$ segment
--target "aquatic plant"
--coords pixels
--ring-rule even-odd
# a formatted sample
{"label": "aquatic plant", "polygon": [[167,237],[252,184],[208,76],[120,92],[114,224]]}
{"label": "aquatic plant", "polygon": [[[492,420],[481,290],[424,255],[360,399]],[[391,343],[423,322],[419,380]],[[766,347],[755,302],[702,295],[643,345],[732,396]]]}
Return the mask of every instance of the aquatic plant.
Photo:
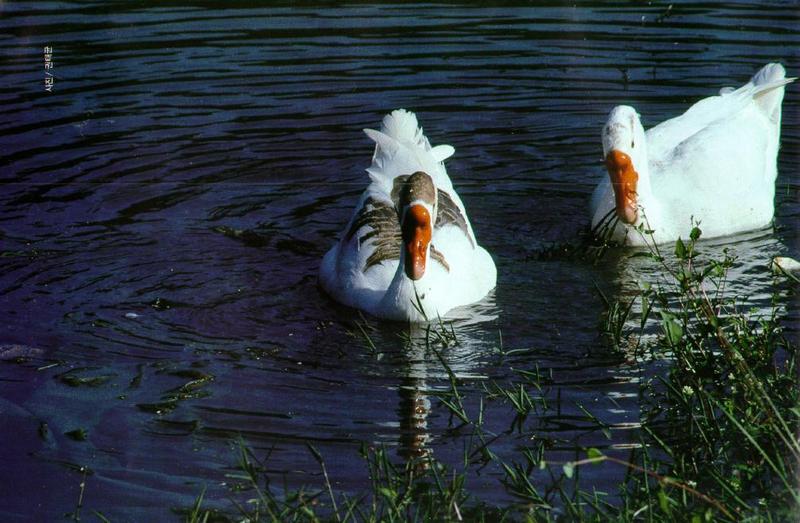
{"label": "aquatic plant", "polygon": [[[553,398],[549,378],[537,370],[514,370],[517,378],[505,383],[488,382],[469,399],[460,379],[451,369],[440,351],[458,342],[455,329],[440,319],[424,331],[424,343],[447,374],[447,389],[437,393],[438,402],[450,412],[460,434],[468,434],[459,470],[449,468],[428,453],[398,465],[384,448],[364,445],[361,450],[371,488],[355,497],[334,491],[321,452],[309,446],[322,472],[323,486],[295,491],[277,490],[250,449],[241,442],[234,490],[250,493],[247,502],[234,502],[240,521],[497,521],[510,520],[547,521],[781,521],[800,514],[800,490],[796,481],[800,452],[797,432],[800,410],[797,377],[797,347],[784,336],[777,300],[768,314],[745,311],[727,288],[728,271],[737,261],[728,250],[721,259],[710,259],[699,253],[701,230],[694,226],[686,241],[678,240],[669,259],[657,244],[631,255],[649,257],[662,268],[663,279],[641,286],[637,295],[622,302],[603,297],[607,310],[600,328],[612,351],[629,350],[625,340],[634,340],[638,357],[671,361],[668,373],[654,376],[642,383],[639,443],[624,459],[615,451],[586,448],[584,457],[563,463],[548,458],[550,441],[538,433],[540,420],[560,406],[560,398]],[[519,449],[516,455],[502,457],[492,450],[492,443],[500,436],[487,428],[485,405],[509,407],[514,417],[510,431],[530,435],[531,444]],[[519,501],[501,507],[488,505],[470,488],[468,472],[488,466],[501,470],[504,489]],[[616,493],[587,490],[581,479],[581,469],[600,466],[619,467],[626,473]],[[187,514],[187,521],[228,521],[228,514],[202,509],[203,493]],[[355,327],[370,353],[380,353],[361,322]],[[578,406],[588,420],[604,431],[604,424],[583,406]],[[658,326],[656,336],[642,337],[648,321]],[[502,349],[501,358],[514,351]]]}

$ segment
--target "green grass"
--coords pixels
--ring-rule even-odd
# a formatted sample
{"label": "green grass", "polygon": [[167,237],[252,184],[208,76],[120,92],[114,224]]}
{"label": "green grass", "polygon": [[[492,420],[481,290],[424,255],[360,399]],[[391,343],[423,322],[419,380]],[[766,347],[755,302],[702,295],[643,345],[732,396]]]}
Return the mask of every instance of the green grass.
{"label": "green grass", "polygon": [[[459,467],[449,468],[428,453],[398,465],[384,448],[363,446],[361,452],[370,488],[355,497],[336,492],[330,482],[323,454],[308,446],[321,469],[323,484],[296,491],[275,488],[264,473],[264,464],[241,442],[237,470],[230,478],[237,493],[247,496],[224,513],[203,509],[204,493],[187,513],[187,521],[595,521],[699,522],[708,521],[794,521],[800,513],[800,490],[796,481],[800,461],[797,347],[785,338],[777,305],[767,314],[744,313],[727,291],[728,271],[737,261],[726,251],[721,259],[707,259],[698,252],[699,229],[694,227],[686,241],[677,241],[670,262],[657,245],[634,256],[646,256],[662,267],[662,279],[642,285],[637,295],[621,303],[602,296],[607,309],[599,328],[611,352],[635,351],[640,359],[671,362],[668,373],[648,378],[641,386],[640,445],[623,458],[591,447],[569,462],[551,460],[547,438],[536,438],[536,419],[560,409],[560,398],[554,398],[549,378],[536,371],[517,370],[507,383],[487,382],[467,395],[461,382],[439,351],[458,344],[457,332],[440,318],[424,331],[426,348],[446,371],[448,388],[437,395],[438,402],[452,414],[451,423],[466,442]],[[504,460],[491,447],[500,436],[487,428],[487,405],[508,410],[514,418],[509,431],[531,435],[531,442]],[[489,466],[501,472],[500,487],[518,500],[501,507],[486,505],[468,483],[471,471]],[[616,492],[598,492],[580,478],[585,467],[611,467],[624,474]],[[380,354],[364,323],[357,323],[354,336],[363,338],[370,354]],[[603,424],[589,409],[579,406],[586,420],[605,431]],[[648,325],[657,327],[657,336],[643,337]],[[502,349],[502,357],[514,351]]]}

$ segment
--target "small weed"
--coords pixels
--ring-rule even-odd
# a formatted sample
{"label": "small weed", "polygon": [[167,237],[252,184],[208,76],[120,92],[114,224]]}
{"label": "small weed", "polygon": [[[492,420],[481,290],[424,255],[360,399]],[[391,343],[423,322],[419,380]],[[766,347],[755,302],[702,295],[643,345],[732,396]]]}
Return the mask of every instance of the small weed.
{"label": "small weed", "polygon": [[[422,344],[446,372],[448,389],[435,395],[451,415],[449,431],[460,431],[466,441],[461,470],[449,469],[429,452],[397,463],[384,448],[362,444],[361,452],[369,480],[370,489],[353,498],[334,490],[321,452],[309,445],[309,449],[322,470],[322,485],[311,490],[279,491],[272,486],[263,465],[241,441],[234,492],[249,494],[245,505],[234,502],[241,518],[248,521],[501,521],[505,520],[548,521],[629,522],[788,521],[800,513],[800,491],[796,482],[800,451],[796,430],[800,421],[797,348],[784,337],[777,306],[765,314],[742,313],[728,293],[728,271],[737,261],[727,250],[719,260],[707,259],[699,251],[700,227],[693,227],[686,239],[676,241],[669,262],[656,243],[633,256],[646,256],[663,269],[663,280],[640,284],[638,293],[616,303],[598,290],[607,310],[599,328],[611,351],[648,350],[652,358],[669,358],[672,366],[666,374],[653,377],[641,385],[640,441],[623,459],[617,450],[589,448],[570,462],[548,459],[557,441],[542,432],[542,423],[562,408],[559,393],[551,390],[552,379],[537,367],[513,370],[513,381],[467,388],[446,362],[445,351],[459,343],[454,326],[439,319],[418,331],[401,334],[406,344]],[[484,504],[467,481],[486,467],[492,467],[504,489],[517,501],[498,508]],[[626,474],[615,493],[584,489],[580,471],[587,467],[620,467]],[[510,432],[497,435],[490,431],[488,404],[509,409],[514,418]],[[615,218],[610,215],[601,223],[599,243],[579,256],[600,256],[609,246]],[[527,436],[511,455],[500,456],[492,447],[499,438]],[[576,405],[592,428],[609,436],[609,427],[583,405]],[[210,512],[202,510],[203,494],[199,496],[187,521],[206,521]],[[381,353],[368,334],[369,325],[355,323],[373,354]],[[504,348],[500,340],[499,360],[513,353],[519,358],[525,350]],[[643,337],[648,320],[657,333]],[[637,232],[647,237],[651,232],[644,226]],[[631,321],[638,311],[638,329]]]}

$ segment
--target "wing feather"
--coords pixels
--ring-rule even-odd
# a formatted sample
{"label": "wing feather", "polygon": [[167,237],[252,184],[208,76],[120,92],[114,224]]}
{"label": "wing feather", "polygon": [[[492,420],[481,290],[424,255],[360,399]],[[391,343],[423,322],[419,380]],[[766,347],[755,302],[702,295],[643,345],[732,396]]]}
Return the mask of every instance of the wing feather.
{"label": "wing feather", "polygon": [[465,235],[474,249],[475,246],[474,241],[470,234],[466,219],[457,205],[446,191],[438,189],[438,207],[435,228],[440,228],[447,225],[453,225],[459,228]]}
{"label": "wing feather", "polygon": [[358,239],[360,245],[367,243],[373,247],[374,251],[367,259],[363,271],[365,272],[371,267],[386,261],[399,260],[402,235],[395,208],[387,202],[368,197],[359,211],[345,238],[349,241],[355,234],[359,233]]}
{"label": "wing feather", "polygon": [[[366,244],[375,249],[368,257],[362,270],[366,272],[369,268],[382,262],[399,260],[402,243],[402,234],[395,205],[371,197],[367,197],[352,223],[346,235],[347,242],[356,235],[360,245]],[[438,189],[438,207],[435,228],[439,228],[449,225],[453,225],[459,228],[466,236],[474,249],[474,241],[471,237],[465,217],[447,192]],[[443,254],[431,246],[431,257],[449,272],[450,268]],[[398,176],[394,181],[394,189],[392,193],[392,199],[396,201],[399,188],[408,176]]]}

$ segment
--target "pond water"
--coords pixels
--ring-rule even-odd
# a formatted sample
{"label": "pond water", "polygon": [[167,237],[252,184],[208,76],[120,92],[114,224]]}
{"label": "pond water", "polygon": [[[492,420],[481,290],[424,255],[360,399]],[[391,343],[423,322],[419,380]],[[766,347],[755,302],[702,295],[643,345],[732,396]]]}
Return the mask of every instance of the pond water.
{"label": "pond water", "polygon": [[[147,8],[140,2],[48,2],[9,1],[0,5],[0,153],[2,160],[0,207],[0,515],[4,521],[55,520],[76,509],[84,466],[90,468],[82,503],[116,522],[170,519],[173,509],[188,507],[204,487],[211,505],[226,508],[239,435],[265,462],[270,478],[291,488],[322,486],[321,469],[305,445],[312,442],[324,458],[335,489],[356,494],[369,486],[360,445],[385,445],[395,461],[424,452],[457,467],[467,437],[433,393],[449,388],[442,363],[419,342],[420,330],[367,318],[357,320],[377,348],[372,350],[353,321],[359,316],[327,299],[317,287],[317,266],[347,222],[365,181],[373,146],[361,131],[398,106],[414,110],[432,142],[456,147],[446,166],[472,220],[478,240],[495,258],[499,274],[497,290],[453,324],[459,343],[440,351],[458,378],[469,412],[476,413],[479,391],[538,368],[559,408],[528,418],[525,430],[510,430],[514,412],[499,400],[487,408],[487,429],[498,435],[492,451],[510,459],[536,433],[550,441],[548,460],[574,459],[589,445],[624,454],[639,441],[640,384],[669,366],[613,353],[597,328],[604,306],[595,285],[611,298],[629,297],[639,281],[659,278],[651,261],[616,251],[599,263],[538,255],[550,245],[574,241],[588,220],[588,196],[602,175],[600,130],[610,107],[623,102],[636,106],[648,128],[726,85],[739,85],[766,62],[782,61],[791,76],[800,75],[800,10],[796,1],[715,3],[600,1],[478,8],[453,5],[359,5],[347,8],[254,8],[250,3],[166,2]],[[798,324],[795,290],[774,283],[765,266],[773,255],[799,256],[800,85],[786,89],[774,228],[702,244],[710,252],[730,246],[739,257],[731,288],[750,306],[767,308],[776,289],[794,335]],[[468,487],[489,503],[510,502],[497,467],[470,474]],[[582,471],[584,483],[612,493],[625,471],[600,466]],[[45,69],[44,47],[51,47],[51,69]]]}

